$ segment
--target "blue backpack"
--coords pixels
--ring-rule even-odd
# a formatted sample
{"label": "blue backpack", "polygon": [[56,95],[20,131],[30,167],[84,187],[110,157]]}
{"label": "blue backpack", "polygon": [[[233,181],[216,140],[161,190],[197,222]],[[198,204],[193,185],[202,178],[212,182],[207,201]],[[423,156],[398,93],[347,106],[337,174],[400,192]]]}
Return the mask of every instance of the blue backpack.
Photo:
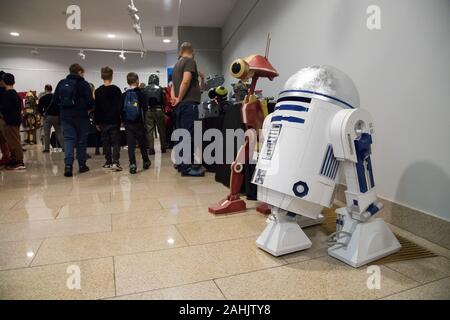
{"label": "blue backpack", "polygon": [[60,82],[59,91],[59,102],[60,100],[59,106],[63,108],[73,108],[75,105],[75,101],[77,94],[77,82],[78,81],[74,80],[65,79]]}
{"label": "blue backpack", "polygon": [[123,115],[125,121],[133,121],[133,122],[138,120],[140,116],[139,107],[139,98],[137,93],[133,90],[128,90],[126,93],[125,97]]}

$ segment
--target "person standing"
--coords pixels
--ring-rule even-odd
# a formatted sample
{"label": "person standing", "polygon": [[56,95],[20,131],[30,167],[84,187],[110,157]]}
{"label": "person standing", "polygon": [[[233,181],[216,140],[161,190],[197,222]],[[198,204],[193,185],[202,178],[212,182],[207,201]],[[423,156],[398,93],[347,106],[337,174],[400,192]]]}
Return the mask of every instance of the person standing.
{"label": "person standing", "polygon": [[[204,176],[205,172],[201,165],[194,164],[194,124],[198,119],[198,106],[201,100],[201,87],[203,87],[204,77],[199,74],[194,56],[194,50],[191,43],[186,42],[181,45],[179,54],[180,58],[175,66],[173,70],[172,105],[176,107],[177,121],[177,129],[184,129],[190,132],[191,140],[191,151],[189,157],[188,164],[181,161],[177,168],[184,176]],[[200,85],[199,78],[202,77],[202,86]]]}
{"label": "person standing", "polygon": [[158,131],[162,153],[166,153],[167,146],[166,143],[166,131],[164,122],[165,118],[165,98],[164,89],[159,84],[159,77],[155,74],[149,75],[148,85],[144,90],[149,108],[146,114],[146,120],[147,138],[149,149],[149,154],[154,156],[155,152],[154,143],[156,129]]}
{"label": "person standing", "polygon": [[127,82],[130,87],[122,96],[121,106],[122,104],[122,121],[124,124],[126,131],[128,151],[130,166],[130,174],[136,174],[137,170],[136,155],[135,157],[136,142],[137,140],[143,160],[143,169],[148,170],[151,165],[147,149],[147,144],[145,126],[145,114],[148,108],[146,98],[139,86],[139,78],[137,74],[131,71],[127,76]]}
{"label": "person standing", "polygon": [[39,100],[38,108],[44,117],[44,123],[43,127],[44,135],[44,148],[43,153],[50,153],[51,128],[54,127],[57,140],[60,147],[63,147],[64,140],[62,134],[60,118],[60,113],[59,106],[55,104],[54,100],[54,96],[52,92],[52,85],[46,85],[45,90],[46,94],[42,96]]}
{"label": "person standing", "polygon": [[[6,138],[5,128],[6,124],[4,120],[4,118],[0,111],[0,150],[2,154],[2,158],[0,160],[0,167],[3,167],[9,164],[10,160],[10,153]],[[6,92],[5,84],[3,80],[3,75],[6,73],[2,70],[1,72],[0,70],[0,110],[2,109],[1,103],[2,99],[2,95]]]}
{"label": "person standing", "polygon": [[5,124],[5,137],[10,150],[10,161],[6,168],[9,170],[25,170],[26,168],[24,164],[23,152],[21,143],[20,132],[20,126],[22,121],[21,112],[21,99],[14,89],[15,81],[14,75],[5,72],[2,77],[3,83],[4,81],[6,91],[1,95],[0,108],[0,112],[3,116]]}
{"label": "person standing", "polygon": [[115,171],[122,171],[122,167],[120,165],[120,151],[121,143],[120,132],[122,105],[121,104],[122,92],[118,87],[112,84],[113,74],[113,70],[108,67],[101,68],[101,77],[104,83],[104,84],[95,91],[95,123],[97,128],[101,133],[106,162],[103,168]]}
{"label": "person standing", "polygon": [[69,69],[70,74],[64,79],[59,82],[55,90],[54,96],[54,100],[60,109],[60,115],[64,138],[65,164],[64,177],[73,177],[74,150],[77,150],[77,158],[79,166],[79,173],[84,173],[90,171],[86,164],[86,153],[89,128],[89,111],[93,109],[95,103],[89,83],[84,80],[84,69],[78,64],[72,64]]}

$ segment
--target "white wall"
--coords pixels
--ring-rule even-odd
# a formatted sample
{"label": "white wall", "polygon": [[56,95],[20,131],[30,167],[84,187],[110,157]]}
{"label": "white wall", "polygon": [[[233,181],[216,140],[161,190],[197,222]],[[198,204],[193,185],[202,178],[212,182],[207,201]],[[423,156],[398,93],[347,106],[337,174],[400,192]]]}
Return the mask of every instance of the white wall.
{"label": "white wall", "polygon": [[126,74],[131,71],[137,72],[140,77],[141,82],[147,83],[148,77],[151,73],[160,72],[161,84],[165,85],[167,81],[166,58],[165,53],[148,53],[142,60],[138,54],[127,54],[126,62],[122,62],[117,53],[86,52],[86,59],[82,60],[77,56],[77,52],[51,49],[39,49],[40,54],[36,56],[30,55],[30,49],[20,48],[4,47],[0,46],[0,69],[14,74],[16,78],[16,87],[17,91],[21,91],[36,90],[38,93],[42,91],[47,82],[55,87],[58,82],[68,74],[68,68],[71,63],[79,63],[85,68],[86,72],[85,77],[87,81],[91,82],[97,87],[103,83],[100,77],[100,68],[104,66],[110,66],[114,71],[114,78],[113,82],[123,90],[127,86],[126,79]]}
{"label": "white wall", "polygon": [[[240,0],[231,14],[227,24],[223,29],[223,70],[227,70],[233,59],[255,53],[264,54],[267,32],[272,34],[272,44],[269,58],[281,76],[273,82],[263,79],[259,85],[267,95],[277,95],[286,80],[300,68],[311,65],[326,64],[332,65],[346,72],[354,81],[360,93],[362,107],[370,111],[375,118],[376,132],[374,151],[374,162],[378,192],[383,198],[450,220],[450,104],[450,36],[450,1],[446,0],[286,0]],[[373,3],[381,7],[382,31],[369,31],[366,26],[366,8]],[[255,3],[256,5],[238,30],[236,28]]]}

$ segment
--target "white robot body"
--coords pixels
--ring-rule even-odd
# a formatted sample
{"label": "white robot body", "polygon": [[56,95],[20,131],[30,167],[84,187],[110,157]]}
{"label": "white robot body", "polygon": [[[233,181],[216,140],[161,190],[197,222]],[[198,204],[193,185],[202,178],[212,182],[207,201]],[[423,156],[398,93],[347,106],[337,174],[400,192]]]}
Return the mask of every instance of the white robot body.
{"label": "white robot body", "polygon": [[299,226],[296,215],[313,219],[318,219],[324,207],[332,207],[339,170],[343,172],[347,183],[346,199],[347,207],[338,210],[337,229],[329,254],[355,267],[382,257],[400,249],[400,245],[383,220],[373,218],[383,207],[377,199],[370,155],[374,128],[372,119],[369,112],[359,109],[359,96],[353,82],[341,71],[329,66],[321,66],[302,69],[288,80],[285,90],[281,93],[274,113],[266,119],[263,130],[265,139],[252,182],[258,186],[258,200],[268,203],[272,208],[272,215],[268,220],[268,225],[257,241],[257,246],[273,255],[277,256],[309,248],[311,243]]}
{"label": "white robot body", "polygon": [[[342,108],[336,105],[314,98],[307,98],[302,94],[305,101],[312,101],[308,103],[291,100],[293,93],[281,93],[275,112],[266,119],[265,126],[267,138],[261,152],[253,180],[258,186],[258,199],[279,208],[314,219],[318,218],[323,208],[331,206],[340,164],[334,156],[329,133],[323,127],[329,127],[334,117]],[[291,144],[295,143],[295,149]]]}

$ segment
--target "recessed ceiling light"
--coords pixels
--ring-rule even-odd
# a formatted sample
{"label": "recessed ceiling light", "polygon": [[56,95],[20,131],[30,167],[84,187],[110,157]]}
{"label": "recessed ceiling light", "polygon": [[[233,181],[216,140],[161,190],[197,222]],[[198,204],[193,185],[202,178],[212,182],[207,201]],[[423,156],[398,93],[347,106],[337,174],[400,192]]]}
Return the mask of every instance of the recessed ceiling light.
{"label": "recessed ceiling light", "polygon": [[117,38],[116,37],[116,35],[114,34],[108,34],[107,37],[111,39]]}
{"label": "recessed ceiling light", "polygon": [[171,43],[171,39],[164,39],[163,42],[166,43]]}
{"label": "recessed ceiling light", "polygon": [[21,35],[17,32],[10,32],[10,35],[13,36],[17,37]]}

